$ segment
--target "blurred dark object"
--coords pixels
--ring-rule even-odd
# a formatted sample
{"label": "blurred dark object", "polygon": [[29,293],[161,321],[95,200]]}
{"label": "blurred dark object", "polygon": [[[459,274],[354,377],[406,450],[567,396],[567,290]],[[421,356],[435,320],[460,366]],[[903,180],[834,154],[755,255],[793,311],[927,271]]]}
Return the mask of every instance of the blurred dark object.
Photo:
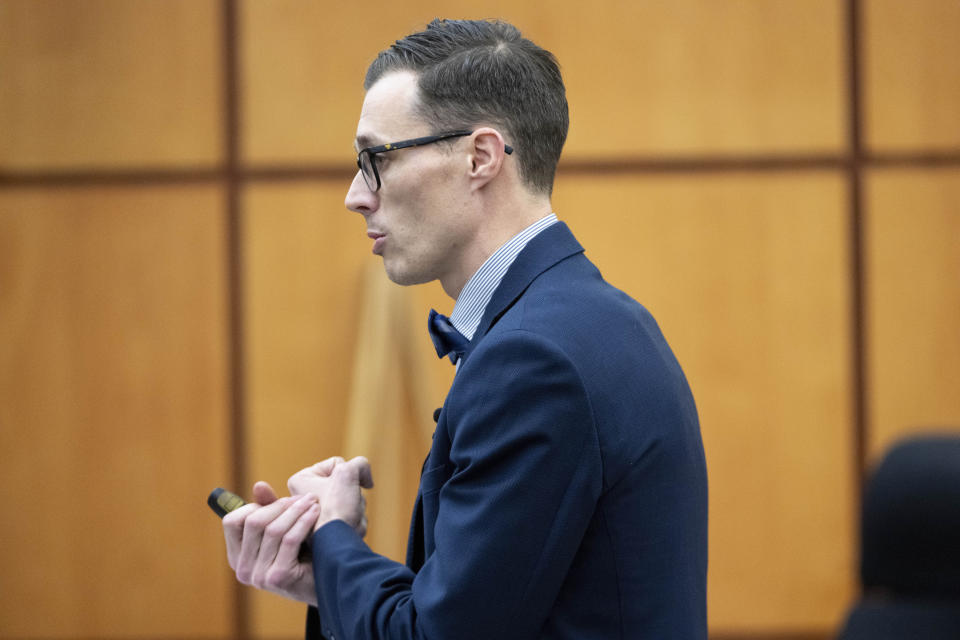
{"label": "blurred dark object", "polygon": [[840,640],[891,640],[895,639],[960,640],[960,435],[924,435],[907,438],[892,446],[874,471],[865,492],[861,525],[861,575],[863,596],[853,609],[840,635]]}

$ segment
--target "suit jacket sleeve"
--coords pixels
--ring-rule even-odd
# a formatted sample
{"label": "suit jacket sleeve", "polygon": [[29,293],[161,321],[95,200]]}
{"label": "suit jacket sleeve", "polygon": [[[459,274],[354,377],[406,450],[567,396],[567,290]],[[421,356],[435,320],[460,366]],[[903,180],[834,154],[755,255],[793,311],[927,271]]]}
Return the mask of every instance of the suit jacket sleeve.
{"label": "suit jacket sleeve", "polygon": [[421,485],[424,501],[435,500],[436,516],[432,531],[435,547],[419,572],[374,554],[344,522],[328,523],[314,534],[314,566],[320,615],[326,636],[352,639],[535,638],[546,620],[594,510],[601,488],[600,456],[591,408],[583,380],[571,359],[551,341],[527,331],[513,330],[485,336],[458,373],[447,400],[439,427],[449,438],[449,453],[438,451],[437,441]]}

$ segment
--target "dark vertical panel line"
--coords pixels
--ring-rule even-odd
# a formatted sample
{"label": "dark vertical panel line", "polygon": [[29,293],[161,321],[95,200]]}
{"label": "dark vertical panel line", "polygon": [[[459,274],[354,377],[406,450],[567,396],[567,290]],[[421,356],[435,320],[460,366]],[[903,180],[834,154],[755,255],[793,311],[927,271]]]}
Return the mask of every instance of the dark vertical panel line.
{"label": "dark vertical panel line", "polygon": [[[229,315],[229,353],[230,415],[232,478],[234,490],[246,493],[245,414],[245,385],[243,247],[242,213],[240,199],[241,182],[239,151],[240,122],[239,85],[239,33],[236,0],[222,0],[223,73],[223,134],[226,200],[225,225],[227,256]],[[234,581],[234,623],[233,637],[243,640],[250,638],[247,589]]]}
{"label": "dark vertical panel line", "polygon": [[862,59],[862,16],[860,0],[847,0],[848,57],[848,105],[850,161],[848,166],[851,304],[852,361],[853,411],[853,470],[856,501],[854,515],[858,526],[864,487],[869,417],[866,399],[866,391],[868,383],[866,325],[865,260],[864,251],[863,192],[863,175],[865,164],[865,155],[863,145],[863,124],[861,63]]}

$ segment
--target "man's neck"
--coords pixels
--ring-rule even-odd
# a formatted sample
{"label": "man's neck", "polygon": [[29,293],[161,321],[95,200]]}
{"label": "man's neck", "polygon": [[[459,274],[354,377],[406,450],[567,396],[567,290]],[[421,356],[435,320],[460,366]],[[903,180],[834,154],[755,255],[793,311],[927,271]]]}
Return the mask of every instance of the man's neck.
{"label": "man's neck", "polygon": [[[465,285],[487,259],[509,240],[535,222],[550,214],[552,210],[549,198],[543,197],[535,200],[531,197],[529,201],[517,202],[511,207],[505,206],[497,209],[498,213],[486,219],[470,248],[465,251],[460,269],[448,278],[441,278],[441,284],[446,294],[456,301]],[[516,215],[521,211],[523,215]]]}

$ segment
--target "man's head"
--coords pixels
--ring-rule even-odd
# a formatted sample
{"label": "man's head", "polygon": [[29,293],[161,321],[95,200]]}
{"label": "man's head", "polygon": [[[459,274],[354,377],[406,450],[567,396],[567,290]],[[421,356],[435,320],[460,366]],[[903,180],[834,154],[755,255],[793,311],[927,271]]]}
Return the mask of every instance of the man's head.
{"label": "man's head", "polygon": [[411,71],[416,75],[419,92],[418,114],[437,131],[470,130],[483,123],[500,129],[508,144],[514,147],[521,178],[532,191],[550,196],[555,171],[567,133],[569,118],[564,86],[556,60],[552,54],[522,37],[518,29],[507,23],[495,21],[434,20],[424,31],[409,35],[380,53],[368,69],[364,86],[368,91],[383,75],[400,70]]}
{"label": "man's head", "polygon": [[372,64],[366,77],[366,94],[357,127],[356,146],[360,168],[346,196],[346,207],[364,216],[375,254],[381,255],[389,278],[400,284],[417,284],[439,279],[447,293],[455,298],[466,281],[495,249],[526,226],[550,212],[550,194],[555,168],[567,130],[567,107],[560,75],[552,55],[521,38],[516,28],[502,23],[434,21],[426,31],[408,36],[383,53]]}

